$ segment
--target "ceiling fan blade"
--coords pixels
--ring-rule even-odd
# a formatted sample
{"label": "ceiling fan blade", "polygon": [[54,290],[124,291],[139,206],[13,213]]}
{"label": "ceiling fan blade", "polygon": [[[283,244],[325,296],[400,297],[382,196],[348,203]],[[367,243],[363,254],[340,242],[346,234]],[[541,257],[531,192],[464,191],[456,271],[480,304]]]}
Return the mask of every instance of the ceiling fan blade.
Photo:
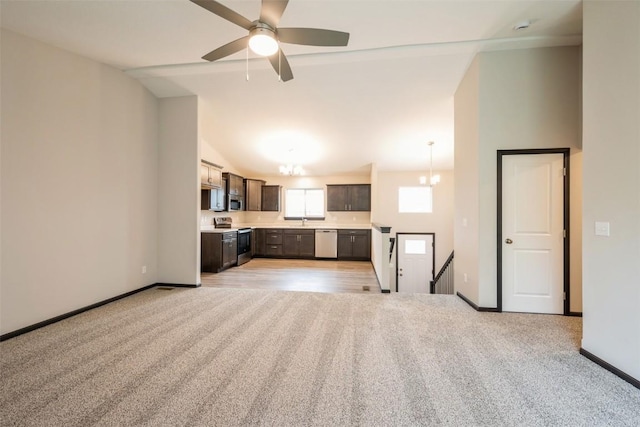
{"label": "ceiling fan blade", "polygon": [[260,21],[264,22],[271,26],[271,27],[276,28],[285,9],[286,9],[289,0],[262,0],[262,3],[260,17]]}
{"label": "ceiling fan blade", "polygon": [[279,74],[282,81],[285,82],[289,80],[293,79],[293,74],[291,68],[287,59],[280,48],[277,53],[268,57],[271,64],[275,71]]}
{"label": "ceiling fan blade", "polygon": [[278,28],[277,31],[278,40],[281,42],[294,44],[320,46],[347,46],[349,38],[349,33],[331,30],[308,28]]}
{"label": "ceiling fan blade", "polygon": [[246,18],[229,8],[221,4],[214,0],[191,0],[192,2],[225,19],[245,29],[250,30],[252,26],[252,22]]}
{"label": "ceiling fan blade", "polygon": [[210,61],[215,61],[222,58],[237,52],[241,50],[246,48],[248,44],[249,36],[246,36],[239,39],[233,41],[212,51],[201,58]]}

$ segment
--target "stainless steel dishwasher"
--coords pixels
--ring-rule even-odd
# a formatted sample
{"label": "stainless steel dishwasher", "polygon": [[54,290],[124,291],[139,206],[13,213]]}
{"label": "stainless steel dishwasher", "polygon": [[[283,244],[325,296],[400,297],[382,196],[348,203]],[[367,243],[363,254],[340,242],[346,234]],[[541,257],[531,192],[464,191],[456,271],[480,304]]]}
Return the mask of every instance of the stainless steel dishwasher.
{"label": "stainless steel dishwasher", "polygon": [[315,258],[337,258],[337,230],[333,229],[316,229],[315,234]]}

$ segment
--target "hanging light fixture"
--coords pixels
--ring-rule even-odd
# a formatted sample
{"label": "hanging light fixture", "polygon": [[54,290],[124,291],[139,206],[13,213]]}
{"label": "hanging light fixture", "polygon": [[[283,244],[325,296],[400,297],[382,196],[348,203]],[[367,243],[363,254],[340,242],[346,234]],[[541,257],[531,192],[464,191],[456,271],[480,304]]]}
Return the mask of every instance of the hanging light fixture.
{"label": "hanging light fixture", "polygon": [[279,170],[282,175],[287,175],[291,176],[296,175],[301,175],[303,174],[303,170],[301,166],[297,165],[287,164],[288,165],[283,165],[279,166]]}
{"label": "hanging light fixture", "polygon": [[[305,172],[300,165],[295,165],[292,163],[287,163],[289,164],[279,166],[279,172],[283,175],[287,175],[291,176],[296,175],[301,175]],[[288,149],[288,159],[291,161],[293,158],[293,148]]]}
{"label": "hanging light fixture", "polygon": [[434,141],[429,141],[428,144],[430,148],[430,185],[433,186],[438,183],[440,182],[440,175],[433,175],[433,149]]}

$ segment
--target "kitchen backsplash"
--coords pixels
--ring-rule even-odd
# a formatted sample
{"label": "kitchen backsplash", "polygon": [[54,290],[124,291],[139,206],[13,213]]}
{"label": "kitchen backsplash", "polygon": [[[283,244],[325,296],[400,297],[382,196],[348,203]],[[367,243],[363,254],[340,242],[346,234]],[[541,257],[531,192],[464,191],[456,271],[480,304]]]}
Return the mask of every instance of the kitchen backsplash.
{"label": "kitchen backsplash", "polygon": [[235,223],[243,223],[244,212],[217,212],[201,210],[201,220],[200,222],[201,226],[213,225],[213,218],[218,217],[231,217],[234,224]]}
{"label": "kitchen backsplash", "polygon": [[[320,220],[308,220],[308,225],[312,226],[315,224],[324,226],[336,224],[339,225],[356,224],[361,225],[370,223],[370,212],[327,212],[324,221]],[[244,222],[250,224],[271,224],[294,225],[300,222],[299,220],[284,220],[284,212],[256,212],[250,211],[244,213]]]}
{"label": "kitchen backsplash", "polygon": [[[279,224],[286,225],[295,225],[300,221],[294,220],[284,220],[284,212],[257,212],[253,211],[235,212],[221,212],[201,211],[201,226],[213,225],[213,217],[231,217],[234,224],[246,224],[259,226],[260,224],[269,225],[275,225]],[[318,220],[309,220],[308,225],[312,227],[315,225],[327,226],[336,225],[366,225],[371,223],[370,212],[327,212],[324,221]]]}

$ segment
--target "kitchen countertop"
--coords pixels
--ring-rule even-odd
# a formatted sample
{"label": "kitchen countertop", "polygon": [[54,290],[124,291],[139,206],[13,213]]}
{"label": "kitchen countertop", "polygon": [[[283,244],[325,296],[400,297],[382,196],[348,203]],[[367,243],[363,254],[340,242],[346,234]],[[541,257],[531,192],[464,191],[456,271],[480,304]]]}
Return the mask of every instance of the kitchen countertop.
{"label": "kitchen countertop", "polygon": [[201,226],[200,230],[202,234],[203,233],[218,233],[233,232],[237,232],[239,228],[216,228],[212,225],[208,225],[206,226]]}
{"label": "kitchen countertop", "polygon": [[312,230],[319,229],[334,229],[338,230],[343,229],[371,229],[371,224],[345,224],[335,225],[337,224],[329,225],[325,224],[316,226],[312,224],[307,223],[307,225],[303,226],[299,224],[295,225],[287,224],[288,225],[278,224],[261,224],[257,225],[241,224],[232,228],[216,228],[212,225],[207,225],[201,226],[200,231],[204,233],[220,233],[237,231],[241,228],[267,228],[276,229],[308,229]]}

